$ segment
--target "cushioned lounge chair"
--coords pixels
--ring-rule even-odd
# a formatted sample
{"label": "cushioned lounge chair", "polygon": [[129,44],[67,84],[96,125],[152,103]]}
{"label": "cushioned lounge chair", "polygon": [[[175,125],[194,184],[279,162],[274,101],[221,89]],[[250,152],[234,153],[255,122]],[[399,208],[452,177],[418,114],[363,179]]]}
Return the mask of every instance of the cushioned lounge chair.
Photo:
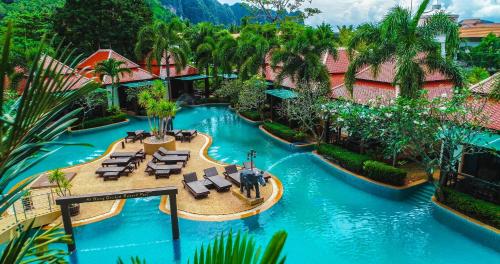
{"label": "cushioned lounge chair", "polygon": [[181,131],[182,137],[182,141],[186,141],[191,142],[192,138],[196,137],[197,135],[197,130],[183,130]]}
{"label": "cushioned lounge chair", "polygon": [[204,178],[208,179],[209,181],[213,183],[218,192],[228,191],[231,187],[232,186],[231,182],[230,182],[226,180],[222,177],[218,175],[217,169],[214,167],[210,167],[212,168],[205,169],[204,172]]}
{"label": "cushioned lounge chair", "polygon": [[105,173],[110,172],[118,173],[120,175],[124,175],[128,176],[128,175],[131,171],[131,170],[130,166],[125,166],[123,167],[102,167],[98,169],[97,169],[95,173],[99,176],[102,177]]}
{"label": "cushioned lounge chair", "polygon": [[188,150],[179,150],[171,151],[166,149],[162,147],[161,146],[158,150],[159,154],[164,155],[162,156],[169,155],[186,156],[189,160],[190,156],[190,151]]}
{"label": "cushioned lounge chair", "polygon": [[148,172],[150,176],[151,175],[154,175],[156,171],[161,170],[170,170],[170,173],[174,174],[179,173],[181,173],[182,167],[183,167],[182,164],[163,165],[154,163],[155,162],[149,162],[147,163],[145,172]]}
{"label": "cushioned lounge chair", "polygon": [[241,184],[240,173],[237,168],[236,165],[231,165],[224,167],[225,171],[226,172],[223,172],[224,177],[234,183],[236,186],[240,187]]}
{"label": "cushioned lounge chair", "polygon": [[182,163],[184,167],[187,161],[187,156],[168,155],[164,156],[161,155],[157,152],[156,151],[153,155],[153,162],[158,163],[158,162],[168,164],[175,164]]}
{"label": "cushioned lounge chair", "polygon": [[187,186],[187,188],[194,197],[196,199],[207,197],[210,192],[202,182],[198,180],[197,176],[195,172],[191,173],[185,174],[184,173],[182,182],[185,189]]}
{"label": "cushioned lounge chair", "polygon": [[142,134],[136,134],[136,132],[129,132],[131,131],[127,132],[126,131],[127,135],[124,139],[124,140],[126,143],[130,141],[135,142],[137,140],[141,139]]}

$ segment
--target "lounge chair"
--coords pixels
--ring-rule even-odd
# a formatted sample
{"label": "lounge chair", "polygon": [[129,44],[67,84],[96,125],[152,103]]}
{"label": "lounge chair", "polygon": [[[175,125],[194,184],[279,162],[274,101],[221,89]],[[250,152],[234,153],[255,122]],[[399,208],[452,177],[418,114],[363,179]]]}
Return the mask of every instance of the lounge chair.
{"label": "lounge chair", "polygon": [[126,131],[127,135],[124,140],[125,140],[126,144],[128,140],[135,142],[137,140],[142,140],[142,138],[144,131],[142,130],[136,130],[138,131],[131,132],[127,132]]}
{"label": "lounge chair", "polygon": [[207,197],[210,192],[202,182],[203,181],[199,181],[195,172],[191,173],[185,174],[184,173],[182,182],[185,189],[187,187],[190,192],[194,197],[196,199],[198,199]]}
{"label": "lounge chair", "polygon": [[139,154],[141,154],[141,156],[144,152],[142,149],[141,150],[134,152],[115,152],[110,155],[110,158],[114,159],[115,158],[133,157],[134,157]]}
{"label": "lounge chair", "polygon": [[176,140],[181,140],[182,142],[182,135],[181,130],[170,130],[166,132],[166,134],[171,136],[175,137]]}
{"label": "lounge chair", "polygon": [[237,186],[240,187],[241,184],[240,173],[237,168],[236,165],[229,165],[224,168],[225,170],[225,172],[223,172],[223,175]]}
{"label": "lounge chair", "polygon": [[157,163],[158,162],[168,164],[175,164],[182,163],[182,164],[184,167],[187,162],[187,156],[183,156],[171,155],[163,156],[161,155],[157,152],[156,151],[153,155],[153,162]]}
{"label": "lounge chair", "polygon": [[102,162],[102,165],[103,167],[114,166],[122,167],[127,166],[131,163],[133,158],[131,157],[125,157],[125,158],[107,159]]}
{"label": "lounge chair", "polygon": [[208,179],[209,181],[213,183],[218,192],[228,191],[231,187],[232,186],[231,182],[230,182],[226,180],[222,177],[218,175],[217,169],[214,167],[210,167],[212,168],[205,169],[204,172],[204,178]]}
{"label": "lounge chair", "polygon": [[163,165],[157,164],[153,162],[148,162],[145,172],[148,172],[150,176],[151,175],[155,174],[157,170],[170,170],[171,175],[172,174],[181,173],[182,167],[183,167],[182,164]]}
{"label": "lounge chair", "polygon": [[130,166],[126,166],[122,167],[102,167],[96,170],[96,172],[95,172],[98,176],[103,177],[104,174],[108,172],[111,172],[118,173],[118,175],[124,175],[128,176],[128,175],[131,171],[131,170]]}
{"label": "lounge chair", "polygon": [[183,130],[181,131],[182,137],[182,141],[186,141],[191,142],[192,138],[196,137],[197,135],[197,130]]}
{"label": "lounge chair", "polygon": [[188,150],[179,150],[171,151],[166,149],[162,147],[161,146],[158,150],[158,153],[164,156],[169,155],[186,156],[189,160],[190,156],[190,151]]}

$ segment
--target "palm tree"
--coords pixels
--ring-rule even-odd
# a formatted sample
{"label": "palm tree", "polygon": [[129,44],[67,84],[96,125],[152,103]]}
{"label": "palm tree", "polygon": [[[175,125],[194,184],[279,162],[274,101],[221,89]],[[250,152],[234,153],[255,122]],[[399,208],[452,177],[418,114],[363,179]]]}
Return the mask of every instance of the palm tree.
{"label": "palm tree", "polygon": [[325,23],[315,28],[306,27],[303,31],[295,31],[297,34],[288,41],[283,44],[279,49],[273,52],[272,61],[274,67],[276,68],[282,63],[281,70],[278,76],[279,82],[286,77],[290,77],[293,81],[299,81],[308,83],[317,82],[324,84],[329,84],[329,75],[327,69],[321,58],[330,52],[335,58],[337,54],[336,44],[334,34],[330,26]]}
{"label": "palm tree", "polygon": [[[195,27],[195,32],[191,35],[193,36],[191,41],[192,49],[194,53],[194,58],[197,67],[204,70],[206,75],[210,77],[210,68],[212,65],[214,75],[217,74],[218,61],[216,60],[215,55],[217,51],[217,39],[218,29],[210,23],[201,23]],[[205,81],[205,97],[209,98],[209,84],[208,77]],[[215,78],[218,76],[214,76]]]}
{"label": "palm tree", "polygon": [[157,138],[161,138],[166,135],[166,131],[172,129],[167,126],[171,120],[175,115],[178,110],[176,103],[163,98],[165,93],[166,89],[162,81],[156,80],[152,86],[147,89],[143,90],[138,96],[138,101],[141,106],[145,108],[148,117],[148,121],[151,129]]}
{"label": "palm tree", "polygon": [[[24,189],[36,178],[31,176],[7,192],[6,188],[25,171],[54,152],[47,150],[47,146],[63,145],[63,143],[53,141],[65,132],[67,128],[77,121],[77,115],[81,109],[76,109],[64,114],[67,108],[79,98],[88,94],[97,88],[97,83],[90,82],[77,89],[72,89],[81,79],[64,78],[65,74],[61,72],[67,68],[57,66],[58,61],[71,66],[76,65],[80,57],[73,58],[73,52],[67,47],[59,45],[54,54],[55,60],[48,56],[43,56],[41,47],[37,52],[32,63],[21,97],[7,108],[4,104],[4,92],[9,88],[5,86],[5,78],[8,67],[8,60],[12,28],[10,24],[4,36],[5,41],[0,60],[0,193],[5,194],[0,196],[0,216],[14,203],[28,192]],[[56,227],[46,230],[32,230],[34,221],[27,226],[26,231],[19,231],[17,236],[8,243],[1,253],[0,263],[22,263],[22,261],[32,262],[59,263],[67,255],[64,251],[47,247],[49,243],[66,243],[70,240]]]}
{"label": "palm tree", "polygon": [[167,89],[165,96],[166,99],[170,99],[171,94],[170,71],[170,59],[173,58],[174,60],[176,71],[179,71],[187,65],[189,46],[183,34],[185,24],[179,19],[175,18],[168,24],[162,21],[157,21],[151,25],[147,25],[141,29],[138,35],[138,40],[135,49],[136,56],[141,59],[145,58],[148,68],[151,68],[153,61],[156,61],[160,66],[163,58],[165,59],[166,67],[166,75]]}
{"label": "palm tree", "polygon": [[117,85],[120,81],[121,77],[125,74],[132,74],[132,71],[128,68],[124,67],[125,62],[116,60],[116,59],[112,58],[105,60],[98,63],[95,68],[95,73],[99,76],[102,81],[106,75],[111,78],[111,98],[107,101],[110,108],[117,106],[119,107],[119,104],[117,92]]}
{"label": "palm tree", "polygon": [[199,251],[195,250],[194,263],[203,264],[219,264],[242,263],[281,264],[285,263],[286,257],[282,257],[281,254],[288,234],[284,231],[277,231],[261,255],[261,248],[256,246],[255,240],[246,234],[242,234],[239,231],[234,237],[231,231],[230,231],[226,238],[223,233],[218,237],[216,237],[215,241],[207,246],[206,248],[202,245]]}
{"label": "palm tree", "polygon": [[[370,64],[375,75],[378,73],[380,65],[387,62],[395,62],[395,73],[392,85],[399,87],[399,95],[406,97],[417,97],[424,84],[426,73],[439,72],[450,78],[456,86],[461,86],[465,83],[463,75],[457,64],[453,62],[453,55],[458,46],[458,26],[446,14],[442,13],[433,15],[422,21],[422,15],[430,0],[424,0],[416,13],[412,16],[411,11],[400,7],[393,8],[379,24],[363,24],[356,31],[349,44],[350,54],[361,42],[369,45],[352,59],[346,74],[346,87],[352,92],[356,72]],[[446,34],[446,45],[447,57],[441,57],[440,52],[440,45],[436,42],[435,37],[442,32]]]}
{"label": "palm tree", "polygon": [[273,49],[278,47],[277,29],[274,24],[259,25],[255,24],[249,24],[243,29],[238,41],[238,46],[236,51],[237,61],[238,59],[240,77],[244,80],[250,79],[254,75],[258,74],[260,70],[263,77],[265,77],[266,58]]}

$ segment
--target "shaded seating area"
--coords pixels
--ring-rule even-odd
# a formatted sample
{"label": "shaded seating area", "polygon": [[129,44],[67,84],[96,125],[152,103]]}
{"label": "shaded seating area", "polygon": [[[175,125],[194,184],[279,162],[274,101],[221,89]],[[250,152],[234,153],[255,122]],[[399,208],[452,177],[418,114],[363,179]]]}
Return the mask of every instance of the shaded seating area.
{"label": "shaded seating area", "polygon": [[188,189],[190,193],[194,196],[195,199],[206,198],[210,192],[208,188],[205,185],[203,180],[198,180],[197,174],[194,172],[186,174],[185,175],[184,173],[182,182],[184,187]]}

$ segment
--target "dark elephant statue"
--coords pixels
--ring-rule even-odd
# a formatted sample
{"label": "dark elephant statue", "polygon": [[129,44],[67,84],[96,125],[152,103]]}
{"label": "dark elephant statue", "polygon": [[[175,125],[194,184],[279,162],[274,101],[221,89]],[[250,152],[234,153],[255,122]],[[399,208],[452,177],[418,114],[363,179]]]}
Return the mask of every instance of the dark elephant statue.
{"label": "dark elephant statue", "polygon": [[240,192],[243,193],[245,188],[246,189],[248,198],[252,198],[250,192],[252,188],[255,188],[256,196],[256,198],[260,198],[260,194],[259,185],[265,186],[266,182],[264,178],[264,172],[262,171],[256,172],[255,170],[245,169],[240,172],[241,185],[240,186]]}

